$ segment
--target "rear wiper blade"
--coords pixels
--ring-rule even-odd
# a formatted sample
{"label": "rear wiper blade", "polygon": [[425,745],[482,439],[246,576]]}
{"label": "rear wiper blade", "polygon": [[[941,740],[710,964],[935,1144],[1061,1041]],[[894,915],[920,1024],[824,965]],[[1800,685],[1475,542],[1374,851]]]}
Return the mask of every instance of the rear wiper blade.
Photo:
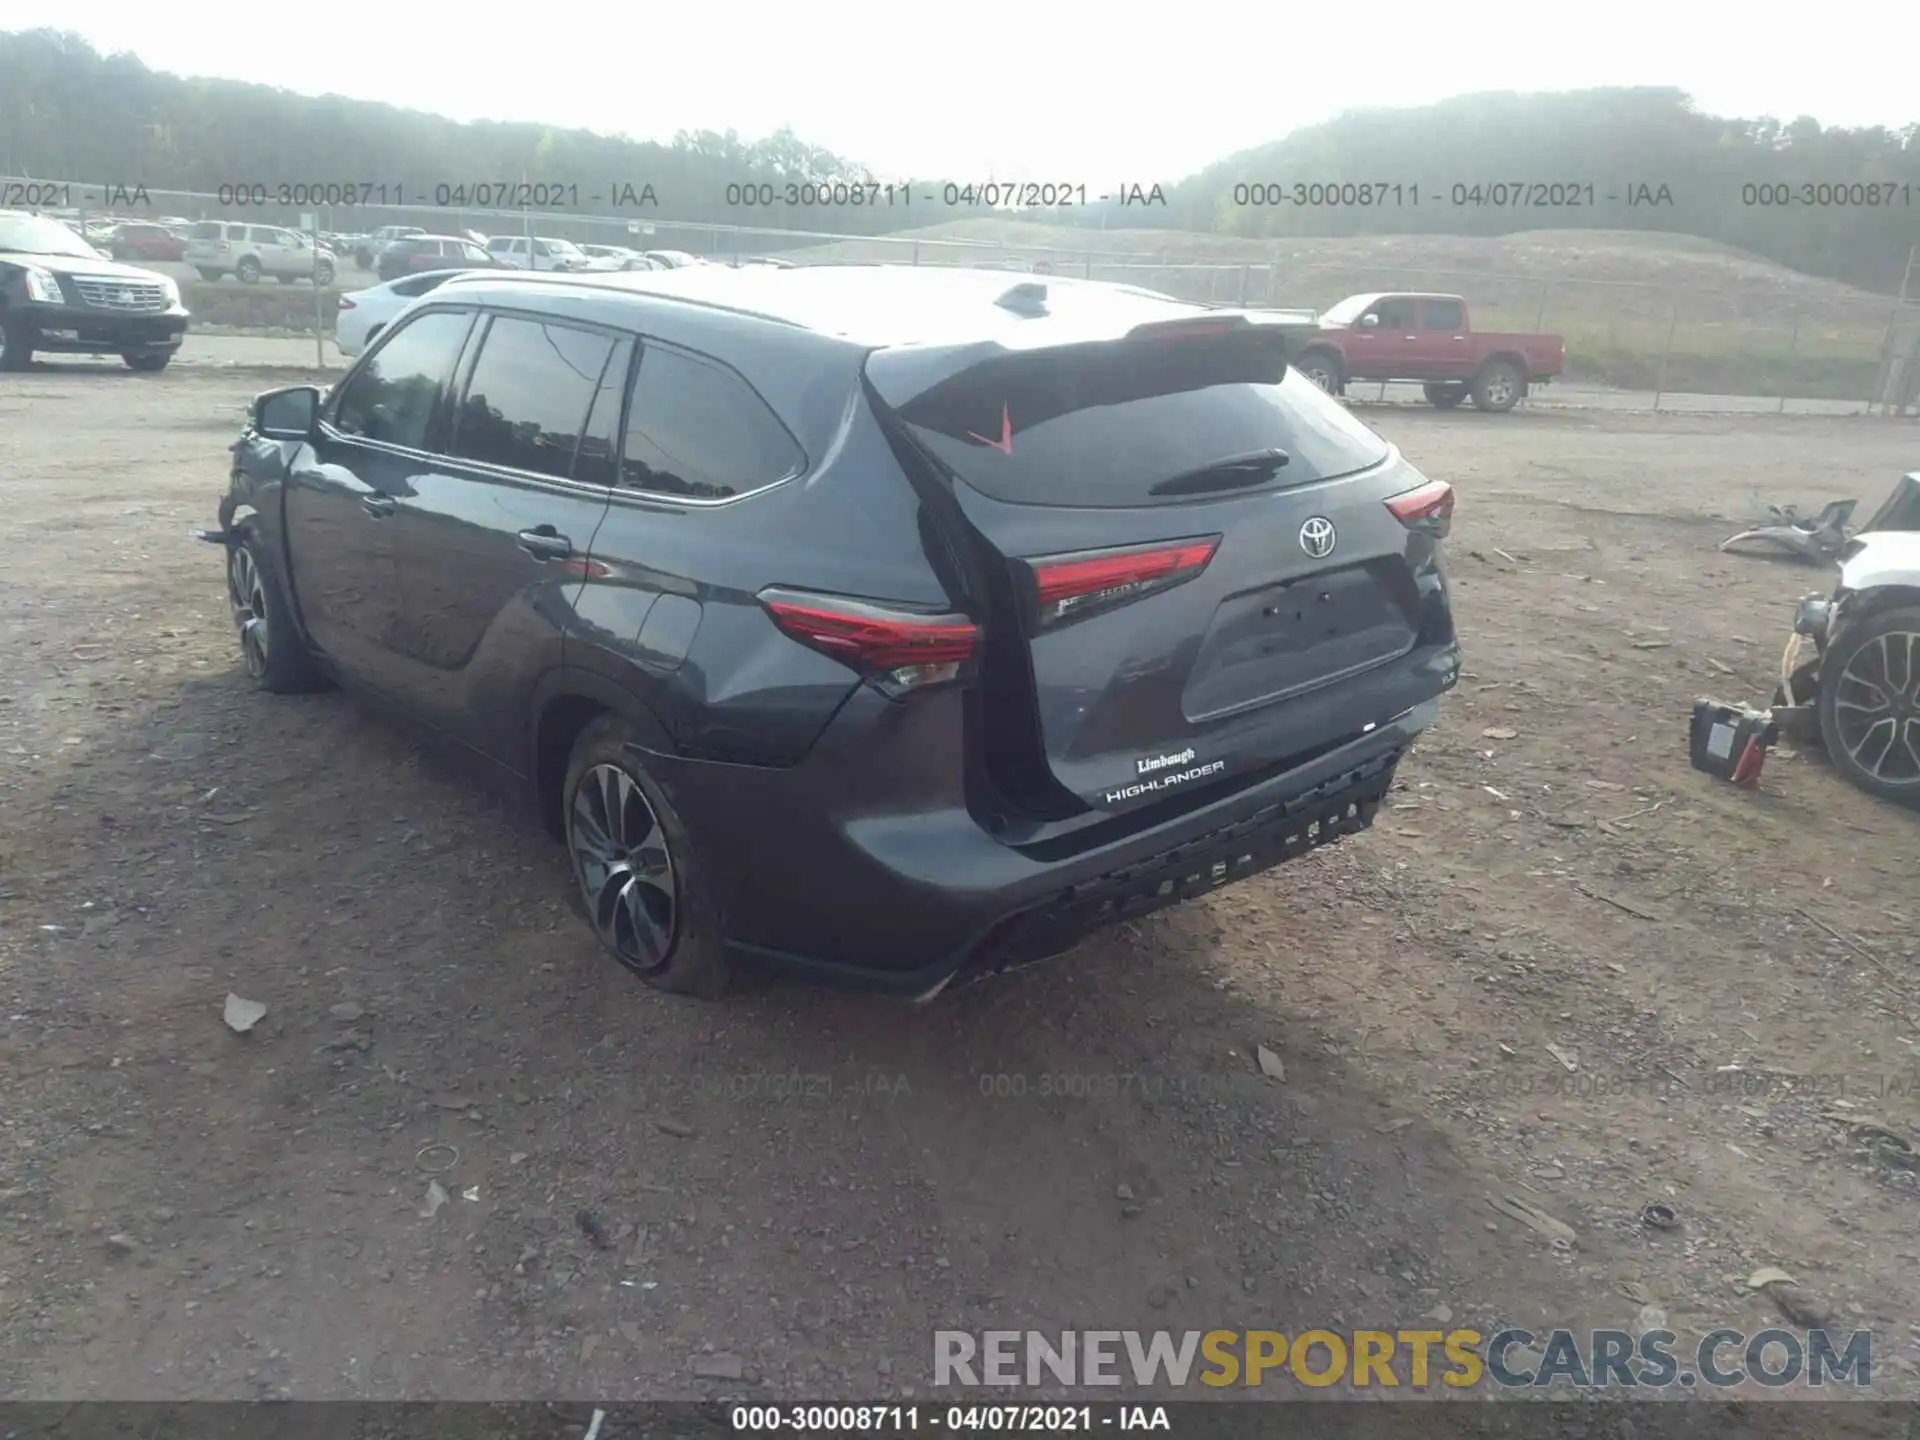
{"label": "rear wiper blade", "polygon": [[1216,462],[1158,483],[1150,488],[1149,494],[1156,496],[1181,495],[1244,487],[1266,482],[1279,469],[1290,463],[1290,455],[1281,449],[1268,449]]}

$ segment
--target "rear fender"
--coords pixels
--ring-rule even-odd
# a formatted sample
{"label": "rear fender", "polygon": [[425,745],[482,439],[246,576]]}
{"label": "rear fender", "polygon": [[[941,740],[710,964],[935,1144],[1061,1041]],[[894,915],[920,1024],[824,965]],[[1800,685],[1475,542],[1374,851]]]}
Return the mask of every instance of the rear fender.
{"label": "rear fender", "polygon": [[577,711],[584,703],[622,718],[639,738],[643,765],[648,756],[670,756],[676,752],[672,737],[654,709],[643,697],[605,674],[565,664],[546,671],[535,686],[527,730],[528,746],[524,774],[530,778],[529,797],[546,826],[560,836],[560,815],[555,805],[571,745],[571,736],[565,748],[554,744],[546,729],[564,710]]}
{"label": "rear fender", "polygon": [[1520,372],[1523,377],[1531,378],[1534,368],[1528,359],[1522,352],[1512,349],[1499,349],[1483,357],[1478,368],[1483,372],[1495,364],[1507,364]]}

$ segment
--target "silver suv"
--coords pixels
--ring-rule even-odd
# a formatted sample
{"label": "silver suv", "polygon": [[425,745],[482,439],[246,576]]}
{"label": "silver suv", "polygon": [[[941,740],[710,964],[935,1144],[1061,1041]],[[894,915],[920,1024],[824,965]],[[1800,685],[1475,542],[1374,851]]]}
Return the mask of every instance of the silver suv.
{"label": "silver suv", "polygon": [[317,251],[299,232],[269,225],[209,221],[191,226],[183,260],[211,282],[231,273],[244,283],[255,283],[268,276],[285,283],[308,277],[321,286],[330,286],[335,278],[336,256],[324,246]]}
{"label": "silver suv", "polygon": [[552,237],[530,237],[522,236],[498,236],[489,240],[486,247],[496,260],[506,267],[539,271],[574,271],[587,269],[592,263],[591,258],[570,240]]}

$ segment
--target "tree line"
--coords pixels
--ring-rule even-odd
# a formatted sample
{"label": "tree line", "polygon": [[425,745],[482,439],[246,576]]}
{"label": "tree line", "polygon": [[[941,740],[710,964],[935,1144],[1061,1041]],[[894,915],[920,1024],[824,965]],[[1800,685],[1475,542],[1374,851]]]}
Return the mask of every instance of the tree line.
{"label": "tree line", "polygon": [[[1706,116],[1677,88],[1637,87],[1549,93],[1477,93],[1414,109],[1357,110],[1224,159],[1164,188],[1167,203],[1018,212],[1022,217],[1106,229],[1190,230],[1249,237],[1427,234],[1482,235],[1561,229],[1683,233],[1726,244],[1800,271],[1891,292],[1899,284],[1911,247],[1920,243],[1920,123],[1895,130]],[[988,211],[981,196],[950,206],[939,181],[914,180],[915,195],[940,195],[937,207],[815,202],[853,198],[835,185],[887,183],[854,161],[808,144],[788,130],[752,143],[733,133],[683,132],[667,144],[524,123],[466,123],[390,105],[155,72],[131,55],[102,54],[77,35],[41,30],[0,34],[0,173],[213,194],[236,182],[381,184],[426,196],[452,177],[578,186],[582,213],[615,213],[587,199],[620,183],[651,186],[650,219],[881,234]],[[809,187],[798,204],[788,186]]]}

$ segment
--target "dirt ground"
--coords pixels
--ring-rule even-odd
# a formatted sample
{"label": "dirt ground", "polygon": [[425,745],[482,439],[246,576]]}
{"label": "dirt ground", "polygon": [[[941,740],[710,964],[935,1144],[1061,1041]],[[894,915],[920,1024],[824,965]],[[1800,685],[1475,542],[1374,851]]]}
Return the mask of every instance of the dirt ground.
{"label": "dirt ground", "polygon": [[[81,366],[9,378],[0,394],[0,467],[13,535],[0,589],[0,1393],[21,1397],[928,1397],[934,1329],[1460,1326],[1630,1325],[1651,1303],[1683,1334],[1783,1323],[1773,1301],[1740,1284],[1757,1266],[1782,1266],[1845,1329],[1875,1330],[1875,1390],[1911,1394],[1920,1298],[1915,1174],[1860,1152],[1849,1119],[1913,1133],[1916,1105],[1915,818],[1852,791],[1812,755],[1775,756],[1756,795],[1687,768],[1686,715],[1697,695],[1765,700],[1793,604],[1822,574],[1716,554],[1715,543],[1761,503],[1880,498],[1913,457],[1911,428],[1877,420],[1375,410],[1370,420],[1462,496],[1450,557],[1469,674],[1372,834],[925,1008],[762,981],[720,1006],[662,998],[616,971],[569,911],[560,850],[403,728],[338,695],[274,700],[248,689],[226,613],[218,553],[185,535],[211,519],[243,402],[266,378],[185,368],[152,378]],[[1574,1227],[1564,1250],[1489,1206],[1512,1194]],[[270,1007],[248,1037],[221,1023],[229,990]],[[1649,1202],[1673,1207],[1678,1229],[1642,1224]],[[1256,1045],[1283,1059],[1284,1080],[1258,1072]]]}

